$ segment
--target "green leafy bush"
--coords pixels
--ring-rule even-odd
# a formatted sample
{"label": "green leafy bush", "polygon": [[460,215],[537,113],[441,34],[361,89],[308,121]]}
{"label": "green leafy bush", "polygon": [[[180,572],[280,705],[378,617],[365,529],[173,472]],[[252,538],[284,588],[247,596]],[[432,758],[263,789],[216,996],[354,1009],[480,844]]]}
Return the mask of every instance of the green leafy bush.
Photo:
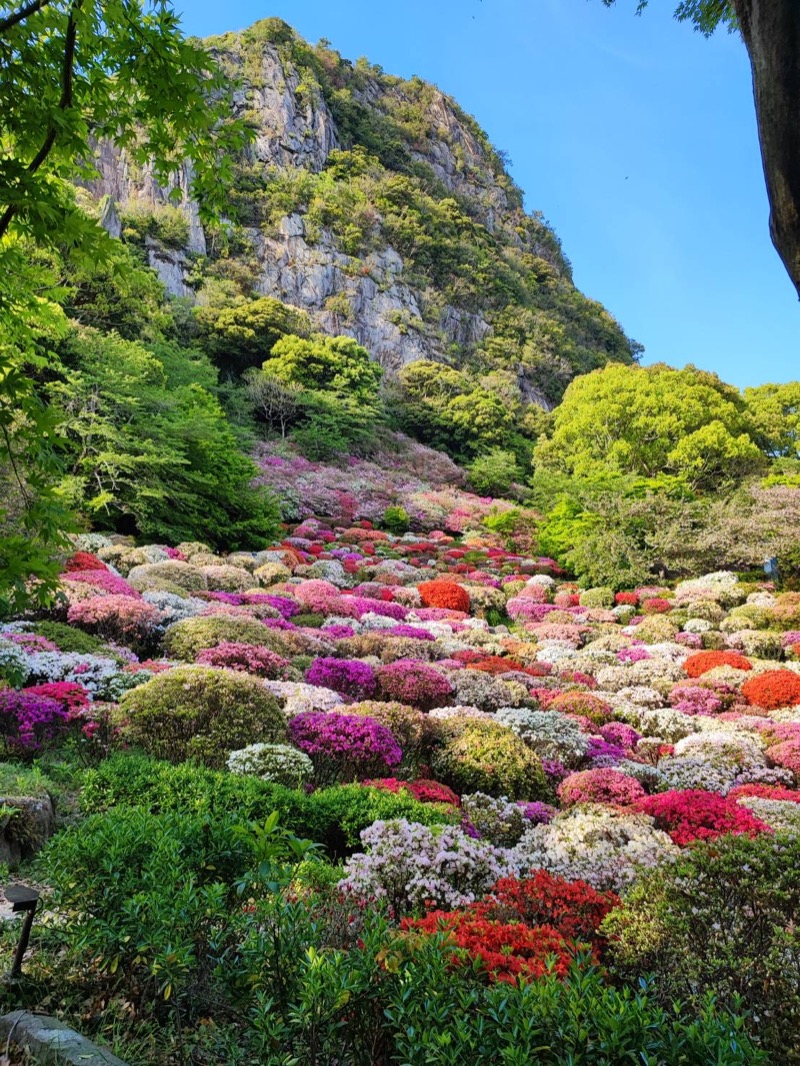
{"label": "green leafy bush", "polygon": [[329,853],[336,856],[347,854],[358,847],[360,832],[378,819],[402,818],[428,825],[457,822],[461,816],[443,805],[417,802],[405,789],[399,794],[354,784],[319,790],[311,794],[262,781],[187,763],[176,765],[133,754],[119,754],[86,772],[81,795],[82,810],[101,813],[115,806],[142,806],[155,812],[163,811],[204,813],[214,819],[236,814],[243,821],[262,821],[274,810],[279,812],[281,826],[323,844]]}
{"label": "green leafy bush", "polygon": [[261,622],[250,618],[220,615],[188,618],[169,626],[164,637],[164,649],[168,656],[187,662],[195,661],[199,653],[224,642],[241,643],[271,647],[274,642],[270,640],[271,633]]}
{"label": "green leafy bush", "polygon": [[384,512],[381,524],[388,532],[401,536],[410,529],[410,519],[408,513],[404,507],[400,506],[388,506]]}
{"label": "green leafy bush", "polygon": [[194,758],[213,766],[223,766],[229,752],[256,742],[282,741],[285,735],[285,720],[276,700],[259,679],[241,672],[195,666],[182,666],[158,675],[125,695],[120,703],[121,713],[128,718],[127,735],[149,754],[172,761]]}
{"label": "green leafy bush", "polygon": [[449,785],[458,793],[482,792],[494,797],[505,796],[511,799],[544,800],[547,796],[547,788],[541,760],[526,744],[510,730],[495,722],[480,720],[465,720],[447,724],[442,728],[443,744],[432,753],[431,762],[434,777]]}
{"label": "green leafy bush", "polygon": [[104,646],[100,639],[64,623],[47,620],[37,621],[34,627],[34,632],[56,644],[63,653],[95,654],[102,653]]}
{"label": "green leafy bush", "polygon": [[503,496],[508,493],[513,483],[521,479],[522,475],[515,453],[500,448],[496,448],[475,459],[469,468],[469,479],[475,491],[481,495],[490,496]]}
{"label": "green leafy bush", "polygon": [[655,975],[660,996],[667,1002],[677,997],[696,1007],[711,993],[724,1007],[749,1009],[757,1019],[756,1032],[778,1063],[800,1063],[800,883],[796,874],[800,866],[800,840],[792,837],[764,835],[756,837],[726,836],[683,851],[677,861],[650,874],[632,888],[622,907],[607,917],[606,928],[612,948],[614,966],[620,975],[634,979],[647,972]]}

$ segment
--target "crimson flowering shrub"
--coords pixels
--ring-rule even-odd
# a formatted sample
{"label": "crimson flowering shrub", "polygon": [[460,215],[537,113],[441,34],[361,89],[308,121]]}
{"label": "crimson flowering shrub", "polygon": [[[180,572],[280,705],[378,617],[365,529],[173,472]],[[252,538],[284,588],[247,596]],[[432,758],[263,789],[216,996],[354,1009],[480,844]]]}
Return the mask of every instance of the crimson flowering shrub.
{"label": "crimson flowering shrub", "polygon": [[397,794],[402,790],[410,792],[418,801],[430,803],[444,803],[458,808],[461,803],[460,798],[454,791],[447,786],[432,780],[420,779],[413,781],[405,781],[393,778],[367,779],[362,784]]}
{"label": "crimson flowering shrub", "polygon": [[615,603],[618,605],[638,606],[639,601],[639,597],[637,593],[629,591],[617,592],[615,598]]}
{"label": "crimson flowering shrub", "polygon": [[587,718],[594,724],[599,726],[605,724],[611,719],[613,712],[612,706],[599,697],[587,692],[569,691],[557,694],[548,704],[548,709],[570,714],[583,716]]}
{"label": "crimson flowering shrub", "polygon": [[570,807],[582,803],[600,803],[618,807],[628,807],[637,805],[646,795],[642,786],[635,778],[615,770],[603,768],[586,770],[573,773],[563,780],[556,790],[563,807]]}
{"label": "crimson flowering shrub", "polygon": [[728,650],[709,650],[699,652],[688,657],[684,663],[684,670],[690,678],[697,678],[717,667],[728,666],[739,670],[750,671],[753,667],[749,659],[737,652]]}
{"label": "crimson flowering shrub", "polygon": [[376,691],[377,683],[374,669],[369,664],[356,659],[352,660],[322,657],[315,660],[307,670],[305,676],[306,682],[315,686],[328,688],[354,700],[363,700],[372,698]]}
{"label": "crimson flowering shrub", "polygon": [[667,831],[675,844],[684,846],[698,840],[712,840],[726,834],[754,836],[762,832],[771,832],[770,826],[754,816],[748,808],[741,806],[728,797],[702,790],[692,789],[688,790],[672,790],[644,798],[638,804],[639,810],[653,818],[657,828]]}
{"label": "crimson flowering shrub", "polygon": [[296,715],[289,721],[288,730],[291,742],[312,759],[315,771],[315,782],[319,785],[364,779],[398,765],[402,759],[402,751],[389,729],[371,717],[311,711]]}
{"label": "crimson flowering shrub", "polygon": [[26,695],[45,697],[57,701],[63,709],[71,715],[85,706],[89,703],[89,692],[84,686],[76,682],[61,681],[46,683],[35,686],[29,686],[22,690]]}
{"label": "crimson flowering shrub", "polygon": [[64,572],[71,574],[82,571],[99,571],[108,569],[104,563],[95,555],[88,552],[78,551],[68,558],[64,566]]}
{"label": "crimson flowering shrub", "polygon": [[288,678],[291,666],[288,660],[263,646],[233,641],[224,641],[214,647],[202,650],[197,656],[196,662],[201,665],[231,669],[244,672],[272,680],[284,680]]}
{"label": "crimson flowering shrub", "polygon": [[433,667],[419,661],[407,659],[400,659],[377,670],[377,684],[382,699],[396,701],[427,710],[447,704],[453,693],[453,688],[447,677]]}
{"label": "crimson flowering shrub", "polygon": [[521,671],[525,669],[523,663],[516,659],[499,656],[487,656],[476,662],[467,663],[467,668],[495,675],[506,673],[513,671]]}
{"label": "crimson flowering shrub", "polygon": [[2,690],[0,694],[0,736],[5,752],[20,757],[31,756],[44,744],[52,741],[65,734],[68,724],[68,711],[56,700],[39,694],[22,691]]}
{"label": "crimson flowering shrub", "polygon": [[541,869],[533,871],[530,877],[520,879],[512,877],[503,878],[498,881],[485,901],[476,905],[475,909],[487,917],[503,921],[519,920],[528,925],[545,925],[553,927],[565,938],[586,942],[599,950],[605,943],[605,938],[599,931],[605,916],[621,902],[614,892],[599,892],[583,880],[570,881]]}
{"label": "crimson flowering shrub", "polygon": [[770,670],[749,679],[742,686],[742,693],[748,703],[769,710],[800,703],[800,676],[788,670]]}
{"label": "crimson flowering shrub", "polygon": [[[402,920],[401,928],[430,934],[443,933],[448,943],[467,954],[469,961],[477,960],[493,981],[515,984],[519,978],[533,979],[541,977],[550,970],[563,979],[574,962],[578,945],[565,939],[554,928],[547,926],[530,927],[518,922],[505,923],[491,920],[476,915],[471,908],[457,911],[432,911],[423,918]],[[455,954],[452,961],[457,965],[466,961]]]}
{"label": "crimson flowering shrub", "polygon": [[103,596],[95,596],[72,605],[68,612],[68,622],[105,639],[117,640],[134,643],[144,643],[151,637],[162,616],[159,610],[145,601],[124,595],[111,594]]}
{"label": "crimson flowering shrub", "polygon": [[728,792],[726,798],[730,800],[737,800],[743,797],[753,797],[783,801],[800,803],[800,791],[793,790],[785,787],[758,783],[750,783],[736,786]]}
{"label": "crimson flowering shrub", "polygon": [[661,597],[652,597],[643,599],[641,606],[643,614],[659,614],[669,612],[674,606],[672,602]]}
{"label": "crimson flowering shrub", "polygon": [[469,595],[465,589],[456,583],[443,580],[436,580],[428,582],[424,582],[417,586],[424,607],[430,607],[469,613],[470,605]]}

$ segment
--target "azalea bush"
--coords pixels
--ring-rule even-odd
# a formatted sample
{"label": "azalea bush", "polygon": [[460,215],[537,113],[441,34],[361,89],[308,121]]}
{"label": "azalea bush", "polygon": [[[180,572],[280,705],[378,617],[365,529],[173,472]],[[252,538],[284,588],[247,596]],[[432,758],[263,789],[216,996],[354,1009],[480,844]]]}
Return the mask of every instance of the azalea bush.
{"label": "azalea bush", "polygon": [[314,778],[317,784],[329,784],[367,778],[398,765],[402,758],[402,751],[389,729],[368,716],[357,716],[333,712],[327,713],[309,712],[296,715],[290,720],[288,730],[290,738],[295,746],[311,758],[314,765]]}

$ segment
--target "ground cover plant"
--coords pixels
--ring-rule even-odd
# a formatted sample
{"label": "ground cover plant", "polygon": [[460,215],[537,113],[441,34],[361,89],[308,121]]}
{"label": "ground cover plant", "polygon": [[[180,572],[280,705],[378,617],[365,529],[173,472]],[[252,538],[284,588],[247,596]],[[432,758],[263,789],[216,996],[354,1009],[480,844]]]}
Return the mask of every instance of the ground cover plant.
{"label": "ground cover plant", "polygon": [[[791,596],[723,571],[671,585],[579,591],[552,560],[524,553],[491,532],[386,532],[366,520],[348,525],[308,517],[264,551],[219,555],[200,542],[147,546],[94,534],[77,538],[62,568],[63,599],[56,610],[7,621],[0,630],[2,732],[11,818],[14,782],[36,778],[56,795],[57,832],[23,871],[43,884],[46,906],[17,1002],[40,1001],[142,1062],[451,1063],[453,1046],[471,1048],[478,1061],[525,1061],[533,1052],[551,1062],[612,1063],[634,1054],[665,1063],[800,1062],[795,1032],[798,898],[793,883],[800,829],[798,665]],[[125,619],[127,605],[151,607],[147,625],[97,627],[104,610],[74,611],[94,599]],[[749,632],[774,637],[743,652]],[[472,1024],[476,1011],[496,1019],[487,1030]],[[745,916],[758,909],[757,939]],[[498,613],[486,618],[487,593]],[[439,1021],[423,1025],[423,1007]]]}

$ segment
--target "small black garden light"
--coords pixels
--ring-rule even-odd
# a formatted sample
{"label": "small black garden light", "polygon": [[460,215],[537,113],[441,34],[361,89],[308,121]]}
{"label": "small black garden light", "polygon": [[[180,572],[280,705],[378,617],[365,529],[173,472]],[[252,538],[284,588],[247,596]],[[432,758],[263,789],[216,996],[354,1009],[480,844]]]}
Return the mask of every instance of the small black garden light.
{"label": "small black garden light", "polygon": [[15,884],[3,888],[5,898],[12,906],[12,912],[25,914],[20,938],[11,970],[6,974],[6,979],[13,981],[19,979],[22,975],[22,962],[27,949],[34,917],[40,895],[38,891],[28,886],[20,884]]}

